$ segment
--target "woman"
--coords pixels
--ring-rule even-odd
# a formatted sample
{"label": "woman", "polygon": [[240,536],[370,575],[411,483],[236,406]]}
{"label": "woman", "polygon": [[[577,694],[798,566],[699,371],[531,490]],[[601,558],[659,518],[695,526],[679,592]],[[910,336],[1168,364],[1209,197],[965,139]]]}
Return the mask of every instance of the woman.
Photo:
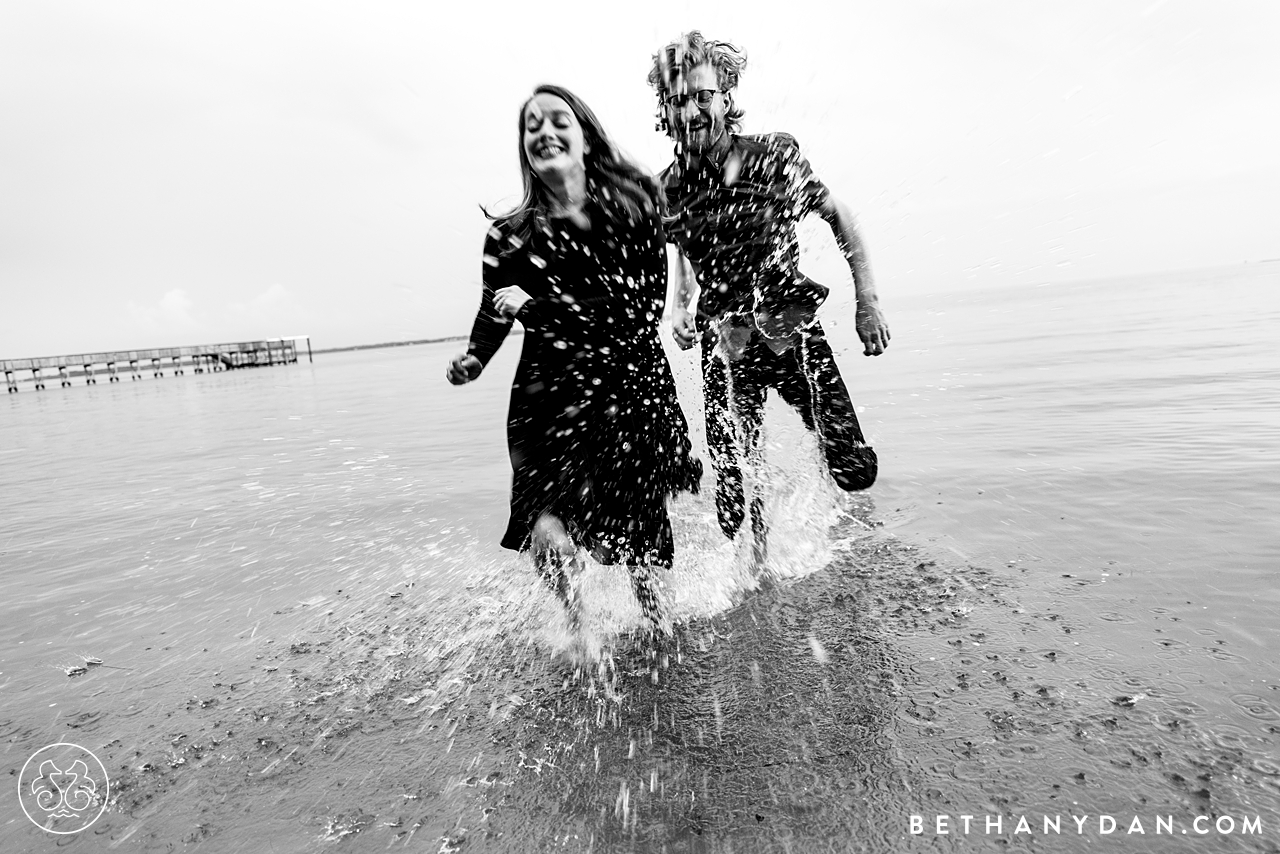
{"label": "woman", "polygon": [[510,522],[501,544],[516,551],[532,550],[536,567],[565,605],[575,626],[580,616],[565,568],[581,547],[602,563],[628,565],[640,608],[657,629],[661,620],[652,569],[671,566],[674,552],[666,497],[698,488],[702,464],[692,456],[687,426],[657,331],[666,289],[666,258],[655,182],[616,151],[593,112],[569,90],[542,84],[520,110],[520,152],[524,197],[512,213],[494,218],[484,246],[482,298],[466,353],[453,358],[446,375],[454,385],[475,380],[503,341],[514,317],[527,329],[510,399],[508,441],[513,473]]}

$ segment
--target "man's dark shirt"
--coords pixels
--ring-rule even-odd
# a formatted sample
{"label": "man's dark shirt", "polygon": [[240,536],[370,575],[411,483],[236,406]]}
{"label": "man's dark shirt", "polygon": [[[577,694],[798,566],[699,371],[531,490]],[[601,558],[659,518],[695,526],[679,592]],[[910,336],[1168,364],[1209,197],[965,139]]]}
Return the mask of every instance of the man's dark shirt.
{"label": "man's dark shirt", "polygon": [[799,270],[799,248],[795,226],[805,215],[821,210],[830,192],[814,174],[794,138],[784,133],[757,135],[731,135],[731,145],[719,167],[705,157],[696,169],[687,169],[677,159],[661,175],[668,208],[665,224],[668,239],[678,244],[695,269],[701,288],[698,311],[701,316],[715,317],[725,313],[752,310],[758,302],[821,301],[827,289],[805,278]]}

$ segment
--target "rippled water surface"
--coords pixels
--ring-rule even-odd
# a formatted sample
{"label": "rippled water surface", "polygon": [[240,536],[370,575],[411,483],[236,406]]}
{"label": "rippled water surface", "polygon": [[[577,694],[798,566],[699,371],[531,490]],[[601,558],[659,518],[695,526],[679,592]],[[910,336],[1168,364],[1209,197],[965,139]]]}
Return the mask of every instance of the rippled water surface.
{"label": "rippled water surface", "polygon": [[[738,545],[722,541],[707,494],[674,503],[678,556],[663,593],[680,626],[668,645],[648,642],[622,570],[592,566],[583,579],[592,659],[572,664],[562,616],[520,557],[496,548],[506,511],[505,399],[519,344],[511,340],[479,383],[452,389],[441,378],[454,343],[323,355],[311,364],[9,394],[0,407],[0,746],[13,774],[39,746],[69,740],[96,752],[113,781],[108,810],[87,832],[55,839],[28,822],[14,793],[0,797],[0,850],[282,851],[630,851],[999,850],[1280,851],[1280,591],[1280,443],[1279,274],[1273,266],[888,301],[895,341],[886,357],[862,358],[844,305],[829,305],[826,323],[881,463],[881,480],[867,495],[839,496],[816,473],[814,449],[792,413],[775,406],[768,421],[773,580],[757,586]],[[691,424],[699,426],[694,357],[672,353]],[[1197,834],[1196,817],[1232,818],[1236,832]],[[1062,816],[1062,833],[1042,833],[1043,817]],[[1173,833],[1156,836],[1157,817],[1173,821]],[[1255,816],[1261,833],[1239,832]]]}

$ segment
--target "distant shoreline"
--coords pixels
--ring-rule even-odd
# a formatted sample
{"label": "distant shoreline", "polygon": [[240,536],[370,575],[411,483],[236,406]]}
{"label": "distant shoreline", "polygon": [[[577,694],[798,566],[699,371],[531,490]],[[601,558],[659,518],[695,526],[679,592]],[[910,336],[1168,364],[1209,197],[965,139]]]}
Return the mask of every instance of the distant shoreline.
{"label": "distant shoreline", "polygon": [[[342,352],[419,345],[455,341],[466,341],[470,337],[465,335],[438,338],[365,344],[319,349],[313,349],[311,353],[316,354]],[[515,329],[508,334],[519,335],[523,334],[523,330]]]}

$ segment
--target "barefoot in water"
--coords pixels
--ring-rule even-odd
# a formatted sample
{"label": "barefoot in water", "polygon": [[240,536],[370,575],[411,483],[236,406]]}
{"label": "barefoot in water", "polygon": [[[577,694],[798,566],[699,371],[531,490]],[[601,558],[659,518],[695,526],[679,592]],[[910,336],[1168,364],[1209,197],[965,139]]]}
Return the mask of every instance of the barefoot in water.
{"label": "barefoot in water", "polygon": [[752,538],[749,561],[751,575],[757,583],[759,588],[763,589],[773,581],[773,574],[770,569],[768,561],[768,550],[767,541],[759,538]]}
{"label": "barefoot in water", "polygon": [[582,608],[581,596],[576,586],[576,579],[580,566],[576,560],[567,567],[572,572],[566,572],[568,584],[566,607],[566,613],[570,631],[577,635],[581,636],[583,631]]}
{"label": "barefoot in water", "polygon": [[768,527],[764,517],[764,507],[763,500],[758,496],[752,499],[750,508],[751,542],[750,567],[753,576],[762,586],[772,578],[767,565],[768,555]]}
{"label": "barefoot in water", "polygon": [[646,566],[635,566],[630,568],[633,590],[643,616],[648,622],[651,636],[671,636],[672,624],[665,614],[657,591],[661,585],[657,578],[657,570]]}
{"label": "barefoot in water", "polygon": [[605,649],[599,638],[590,635],[579,628],[573,631],[566,646],[556,651],[553,655],[566,665],[576,670],[581,670],[585,673],[600,666],[606,655]]}

